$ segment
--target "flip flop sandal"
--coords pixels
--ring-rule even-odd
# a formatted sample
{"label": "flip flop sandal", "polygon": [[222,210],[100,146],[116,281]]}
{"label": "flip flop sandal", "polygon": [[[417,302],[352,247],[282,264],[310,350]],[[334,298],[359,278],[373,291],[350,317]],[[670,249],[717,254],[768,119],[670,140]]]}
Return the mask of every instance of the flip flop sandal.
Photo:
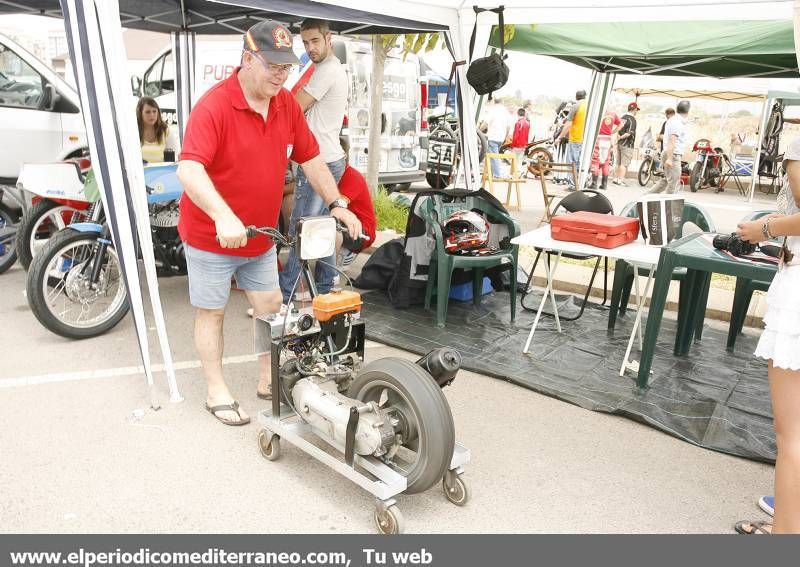
{"label": "flip flop sandal", "polygon": [[258,392],[257,390],[257,396],[259,399],[266,400],[272,400],[272,395],[271,388],[268,392],[264,393]]}
{"label": "flip flop sandal", "polygon": [[773,535],[764,527],[772,528],[772,523],[768,521],[740,521],[735,524],[734,528],[737,533],[745,535]]}
{"label": "flip flop sandal", "polygon": [[[206,402],[205,407],[217,420],[226,425],[233,426],[241,426],[250,423],[250,417],[242,418],[239,412],[239,405],[237,401],[232,402],[234,403],[213,406],[209,406]],[[239,416],[239,420],[237,421],[225,419],[216,414],[221,411],[233,411]]]}

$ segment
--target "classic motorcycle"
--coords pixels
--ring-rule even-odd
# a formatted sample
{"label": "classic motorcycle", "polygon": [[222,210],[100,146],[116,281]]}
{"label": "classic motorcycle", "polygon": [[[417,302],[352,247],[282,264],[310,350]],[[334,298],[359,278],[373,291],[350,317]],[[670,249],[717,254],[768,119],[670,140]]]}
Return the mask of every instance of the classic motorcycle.
{"label": "classic motorcycle", "polygon": [[638,181],[641,186],[646,186],[656,177],[663,177],[664,175],[660,161],[660,149],[656,143],[651,143],[646,146],[638,174]]}
{"label": "classic motorcycle", "polygon": [[[428,141],[428,152],[426,178],[428,185],[433,188],[445,188],[453,183],[458,169],[460,159],[459,142],[459,129],[457,117],[450,113],[434,116],[429,116],[428,121],[430,131]],[[479,129],[475,129],[478,140],[479,161],[482,161],[487,150],[488,142],[485,134]]]}
{"label": "classic motorcycle", "polygon": [[[27,279],[27,300],[36,318],[50,331],[66,338],[81,339],[97,336],[106,332],[118,324],[129,310],[128,296],[122,275],[121,265],[113,244],[110,229],[105,221],[102,201],[97,201],[88,210],[90,221],[72,224],[55,234],[37,253],[29,269]],[[177,178],[175,164],[145,166],[145,182],[147,186],[152,242],[159,276],[184,275],[186,271],[184,248],[177,231],[179,204],[182,188]]]}
{"label": "classic motorcycle", "polygon": [[86,221],[89,217],[90,202],[84,193],[84,185],[92,164],[87,157],[71,159],[56,163],[22,164],[17,184],[17,188],[27,202],[28,198],[31,204],[26,209],[19,224],[16,239],[16,248],[20,264],[27,270],[38,250],[42,248],[53,235],[70,224]]}
{"label": "classic motorcycle", "polygon": [[720,182],[722,174],[722,165],[727,158],[721,148],[717,147],[712,148],[710,140],[706,139],[698,139],[693,146],[693,151],[697,152],[697,156],[689,177],[689,187],[692,192],[696,192],[700,189],[707,186],[717,187],[717,192],[724,190],[720,186]]}

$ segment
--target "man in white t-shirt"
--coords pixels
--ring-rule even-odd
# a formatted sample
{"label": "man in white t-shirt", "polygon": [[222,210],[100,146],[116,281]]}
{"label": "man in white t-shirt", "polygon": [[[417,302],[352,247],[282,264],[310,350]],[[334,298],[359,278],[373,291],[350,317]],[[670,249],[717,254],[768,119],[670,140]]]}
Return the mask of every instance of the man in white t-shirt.
{"label": "man in white t-shirt", "polygon": [[[326,163],[337,183],[341,178],[346,166],[346,157],[341,145],[339,136],[348,103],[348,82],[345,68],[333,53],[332,38],[328,22],[315,19],[307,19],[302,22],[300,34],[307,54],[315,66],[310,81],[295,94],[296,98],[305,113],[309,127],[319,143],[321,157]],[[293,210],[288,229],[289,235],[294,235],[296,221],[299,217],[325,215],[334,207],[348,207],[346,202],[337,200],[332,203],[324,203],[321,198],[313,189],[300,168],[297,173]],[[293,300],[290,296],[299,276],[299,261],[293,248],[279,278],[284,305]],[[317,262],[315,270],[315,281],[319,293],[327,293],[333,287],[335,256]]]}
{"label": "man in white t-shirt", "polygon": [[[499,153],[501,147],[510,134],[513,124],[509,113],[503,104],[496,99],[490,99],[487,103],[485,118],[488,128],[487,132],[488,148],[488,153]],[[491,165],[493,177],[501,177],[500,160],[493,159]]]}
{"label": "man in white t-shirt", "polygon": [[665,191],[669,194],[674,194],[679,190],[681,183],[681,159],[685,150],[687,121],[690,108],[689,101],[684,100],[679,102],[676,108],[677,113],[666,122],[664,136],[665,149],[662,154],[662,162],[665,176],[646,193],[659,193]]}

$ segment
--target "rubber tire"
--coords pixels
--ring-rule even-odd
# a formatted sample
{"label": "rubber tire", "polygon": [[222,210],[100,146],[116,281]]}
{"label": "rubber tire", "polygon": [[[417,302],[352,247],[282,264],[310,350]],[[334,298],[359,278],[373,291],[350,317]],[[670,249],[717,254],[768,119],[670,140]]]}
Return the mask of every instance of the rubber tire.
{"label": "rubber tire", "polygon": [[640,186],[644,187],[648,185],[652,179],[653,175],[653,169],[654,161],[652,157],[646,156],[643,160],[640,166],[638,174],[638,182]]}
{"label": "rubber tire", "polygon": [[125,299],[111,317],[101,324],[88,328],[76,328],[66,324],[55,318],[47,307],[42,288],[42,278],[46,277],[45,270],[47,266],[58,253],[65,247],[80,241],[94,242],[101,236],[97,233],[85,233],[67,228],[55,234],[34,258],[28,273],[26,291],[27,299],[33,313],[43,326],[57,335],[72,339],[80,340],[101,335],[113,328],[124,318],[130,307],[129,298],[126,293]]}
{"label": "rubber tire", "polygon": [[690,174],[689,179],[689,187],[691,192],[697,192],[700,187],[701,183],[700,176],[700,172],[702,167],[702,163],[695,163]]}
{"label": "rubber tire", "polygon": [[441,175],[434,173],[426,173],[426,180],[429,186],[434,189],[443,189],[449,186],[452,182],[452,176]]}
{"label": "rubber tire", "polygon": [[[553,157],[550,151],[541,147],[536,147],[527,152],[526,157],[532,161],[536,157],[538,156],[537,164],[543,160],[547,163],[553,163]],[[537,175],[538,168],[531,162],[528,167],[528,170]],[[550,168],[545,168],[542,174],[546,175],[550,173]]]}
{"label": "rubber tire", "polygon": [[[33,226],[38,223],[41,218],[46,215],[52,210],[59,207],[64,207],[64,205],[48,199],[44,199],[39,201],[26,211],[21,220],[16,242],[18,258],[20,263],[27,271],[33,259],[33,252],[30,247]],[[70,207],[65,207],[73,210],[77,212],[77,209]]]}
{"label": "rubber tire", "polygon": [[[11,268],[17,259],[17,254],[16,241],[12,240],[9,244],[6,244],[6,253],[0,256],[0,275]],[[0,202],[0,217],[3,221],[3,226],[10,226],[15,224],[16,215],[4,204]]]}
{"label": "rubber tire", "polygon": [[351,385],[348,392],[348,397],[364,401],[370,389],[370,384],[378,380],[384,381],[403,394],[418,417],[419,449],[417,461],[411,468],[406,478],[407,486],[405,493],[410,494],[422,492],[441,481],[452,458],[455,442],[454,424],[450,408],[440,387],[428,373],[411,361],[392,357],[388,357],[371,362],[365,366]]}

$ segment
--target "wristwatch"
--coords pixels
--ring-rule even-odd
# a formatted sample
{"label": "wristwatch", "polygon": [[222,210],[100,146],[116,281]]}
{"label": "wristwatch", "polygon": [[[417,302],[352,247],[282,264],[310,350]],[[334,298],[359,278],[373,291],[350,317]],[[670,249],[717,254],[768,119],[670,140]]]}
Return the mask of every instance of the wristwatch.
{"label": "wristwatch", "polygon": [[346,209],[348,208],[348,201],[342,197],[338,197],[328,204],[329,211],[335,208],[340,207]]}
{"label": "wristwatch", "polygon": [[769,225],[771,219],[768,219],[763,223],[762,228],[762,234],[766,240],[770,240],[774,237],[773,236],[770,232]]}

